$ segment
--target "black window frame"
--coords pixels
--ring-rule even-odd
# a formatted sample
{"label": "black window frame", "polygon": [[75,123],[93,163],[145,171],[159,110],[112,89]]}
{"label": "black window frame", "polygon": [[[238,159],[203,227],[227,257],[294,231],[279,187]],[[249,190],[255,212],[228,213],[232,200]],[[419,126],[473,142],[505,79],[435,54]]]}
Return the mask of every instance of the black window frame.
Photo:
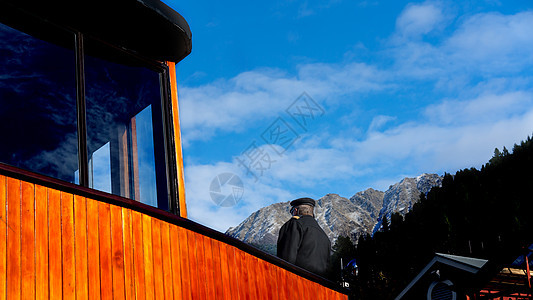
{"label": "black window frame", "polygon": [[[85,83],[85,41],[89,38],[96,41],[112,51],[118,52],[145,67],[159,74],[159,80],[161,104],[161,119],[163,131],[163,145],[157,148],[164,148],[165,166],[165,178],[167,186],[167,197],[163,200],[158,197],[157,205],[153,207],[179,216],[179,186],[177,181],[176,148],[173,129],[171,87],[168,65],[163,62],[145,57],[134,52],[114,45],[96,37],[72,28],[58,24],[27,14],[21,23],[29,22],[36,24],[44,23],[48,25],[45,34],[46,38],[41,37],[38,26],[34,26],[32,32],[21,31],[33,37],[37,33],[39,38],[53,43],[55,32],[49,28],[58,28],[72,33],[75,37],[73,47],[75,56],[76,108],[79,179],[78,185],[89,189],[88,151],[87,146],[87,129]],[[1,23],[11,27],[13,22],[4,23],[4,19],[0,19]],[[139,202],[141,201],[128,198],[124,198]],[[113,196],[124,197],[103,192]],[[23,170],[28,172],[35,173],[31,170]],[[49,176],[39,174],[38,176]],[[167,207],[165,209],[159,207]]]}

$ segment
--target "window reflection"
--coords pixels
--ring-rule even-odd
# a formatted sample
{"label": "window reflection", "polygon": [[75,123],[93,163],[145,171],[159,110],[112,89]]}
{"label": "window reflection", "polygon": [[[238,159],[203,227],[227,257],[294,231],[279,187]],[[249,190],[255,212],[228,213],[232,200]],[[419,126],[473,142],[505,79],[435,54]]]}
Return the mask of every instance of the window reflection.
{"label": "window reflection", "polygon": [[[89,161],[89,182],[93,188],[136,200],[159,208],[168,209],[168,193],[167,189],[161,104],[160,79],[159,73],[133,63],[117,64],[106,60],[99,55],[103,46],[91,40],[88,44],[89,54],[85,58],[86,101],[87,115],[87,146]],[[106,49],[105,54],[109,54],[110,49]]]}
{"label": "window reflection", "polygon": [[[75,55],[73,50],[60,47],[33,37],[3,24],[0,24],[0,155],[0,162],[54,177],[65,181],[77,183],[74,172],[78,169],[76,113]],[[57,29],[56,38],[62,40],[62,43],[74,45],[74,35]]]}

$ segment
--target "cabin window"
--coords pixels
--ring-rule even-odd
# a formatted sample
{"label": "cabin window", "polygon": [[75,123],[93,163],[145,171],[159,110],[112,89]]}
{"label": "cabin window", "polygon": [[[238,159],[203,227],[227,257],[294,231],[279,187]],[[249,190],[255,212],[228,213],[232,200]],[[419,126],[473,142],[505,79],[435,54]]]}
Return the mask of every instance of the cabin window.
{"label": "cabin window", "polygon": [[116,51],[92,40],[86,40],[85,77],[87,132],[87,146],[89,170],[89,185],[93,188],[135,200],[154,206],[160,206],[167,202],[166,170],[162,116],[161,74],[140,64],[137,60],[122,59],[121,64],[115,63],[99,57],[102,52],[108,55]]}
{"label": "cabin window", "polygon": [[172,151],[166,139],[170,130],[164,123],[168,119],[166,107],[166,68],[160,63],[139,58],[105,43],[49,25],[45,28],[31,29],[32,35],[0,23],[0,162],[27,170],[131,199],[166,210],[170,210],[172,177],[169,166]]}
{"label": "cabin window", "polygon": [[[42,40],[0,23],[0,162],[77,184],[75,172],[78,168],[75,64],[75,51]],[[73,34],[57,29],[56,38],[73,46],[75,39]]]}

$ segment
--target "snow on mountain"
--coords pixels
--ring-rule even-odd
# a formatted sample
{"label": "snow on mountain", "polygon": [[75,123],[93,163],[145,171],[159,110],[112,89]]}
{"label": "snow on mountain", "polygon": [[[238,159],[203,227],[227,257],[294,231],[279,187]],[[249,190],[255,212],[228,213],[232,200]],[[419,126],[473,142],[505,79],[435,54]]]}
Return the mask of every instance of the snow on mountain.
{"label": "snow on mountain", "polygon": [[[318,222],[333,243],[339,235],[348,236],[355,241],[363,234],[373,233],[381,227],[381,223],[385,214],[390,221],[390,215],[395,212],[405,215],[419,199],[421,193],[427,194],[433,186],[441,186],[442,178],[435,174],[423,174],[415,178],[405,178],[400,182],[390,186],[388,190],[384,192],[375,190],[371,188],[357,193],[348,199],[335,194],[328,194],[318,200],[315,209],[315,216]],[[284,223],[291,217],[289,212],[290,206],[290,201],[270,205],[255,212],[237,226],[229,228],[225,233],[231,236],[250,244],[269,247],[276,245],[279,230]]]}

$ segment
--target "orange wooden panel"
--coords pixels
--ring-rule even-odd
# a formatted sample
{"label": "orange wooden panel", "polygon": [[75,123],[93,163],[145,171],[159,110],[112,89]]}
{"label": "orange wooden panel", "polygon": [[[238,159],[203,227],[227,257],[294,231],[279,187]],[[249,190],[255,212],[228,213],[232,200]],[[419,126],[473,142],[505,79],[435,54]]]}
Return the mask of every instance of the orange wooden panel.
{"label": "orange wooden panel", "polygon": [[154,291],[155,299],[164,299],[163,274],[162,258],[161,239],[161,228],[160,221],[152,217],[152,243],[153,265]]}
{"label": "orange wooden panel", "polygon": [[[172,256],[171,250],[170,225],[166,222],[160,222],[161,228],[161,241],[162,259],[163,275],[163,279],[164,295],[165,299],[172,299],[174,298],[173,294],[175,286],[174,285],[172,269],[174,266],[173,264],[174,260]],[[179,269],[179,265],[175,265]],[[178,260],[178,257],[174,258]]]}
{"label": "orange wooden panel", "polygon": [[113,287],[112,264],[112,255],[110,219],[110,206],[108,203],[98,202],[98,214],[99,216],[98,223],[99,243],[100,247],[99,251],[100,255],[100,291],[102,299],[113,299]]}
{"label": "orange wooden panel", "polygon": [[[171,273],[172,283],[171,283],[173,290],[173,299],[180,299],[185,298],[181,287],[181,262],[180,243],[181,243],[177,226],[169,224],[169,241],[171,266]],[[163,241],[163,247],[165,247],[165,243]]]}
{"label": "orange wooden panel", "polygon": [[91,199],[86,199],[87,213],[87,263],[88,289],[89,299],[100,299],[100,267],[99,224],[99,219],[98,202]]}
{"label": "orange wooden panel", "polygon": [[200,291],[199,290],[199,280],[197,252],[198,248],[196,245],[195,233],[189,230],[186,230],[187,237],[188,243],[187,242],[188,252],[188,260],[190,269],[189,269],[191,293],[191,299],[201,299],[199,296]]}
{"label": "orange wooden panel", "polygon": [[181,135],[179,115],[177,84],[175,62],[167,62],[169,69],[169,75],[171,92],[172,112],[174,138],[176,154],[176,161],[178,176],[178,189],[179,211],[179,215],[184,218],[187,218],[187,214],[185,196],[184,171],[183,164],[183,160],[181,140]]}
{"label": "orange wooden panel", "polygon": [[134,276],[135,294],[135,299],[145,299],[146,295],[144,273],[144,258],[143,235],[143,229],[142,214],[135,211],[131,211],[131,219],[133,247]]}
{"label": "orange wooden panel", "polygon": [[8,225],[7,244],[7,295],[8,299],[20,299],[21,289],[21,246],[20,248],[21,238],[20,234],[21,232],[21,185],[20,181],[8,177],[7,182],[7,199],[8,203],[7,216]]}
{"label": "orange wooden panel", "polygon": [[154,299],[154,271],[153,271],[152,234],[151,217],[146,215],[142,215],[142,220],[143,228],[142,226],[143,240],[144,264],[144,272],[146,295],[146,299]]}
{"label": "orange wooden panel", "polygon": [[302,292],[306,286],[304,285],[305,281],[306,280],[302,278],[295,274],[293,274],[295,280],[297,284],[296,285],[297,291],[298,289],[298,294],[302,293]]}
{"label": "orange wooden panel", "polygon": [[229,273],[227,267],[227,265],[223,273],[222,268],[222,264],[227,264],[227,256],[226,252],[222,253],[221,246],[225,244],[213,239],[211,239],[213,258],[213,266],[215,289],[215,294],[217,297],[217,299],[222,299],[224,298],[231,299],[231,289],[229,283]]}
{"label": "orange wooden panel", "polygon": [[[202,236],[204,249],[205,273],[205,279],[207,295],[207,299],[216,299],[216,293],[215,286],[220,284],[219,280],[215,281],[213,258],[212,239],[206,236]],[[218,272],[217,277],[220,276]]]}
{"label": "orange wooden panel", "polygon": [[308,282],[304,285],[304,296],[312,295],[316,295],[317,300],[318,299],[330,299],[328,296],[328,290],[330,289],[323,288],[319,288],[319,286],[315,283],[310,281],[306,281]]}
{"label": "orange wooden panel", "polygon": [[44,299],[48,298],[48,270],[49,266],[48,257],[48,195],[47,188],[37,185],[35,187],[35,212],[36,210],[35,219],[35,248],[36,256],[35,254],[36,270],[36,299]]}
{"label": "orange wooden panel", "polygon": [[258,296],[258,299],[266,299],[266,294],[267,292],[265,286],[265,278],[263,270],[263,261],[254,256],[252,256],[252,261],[254,272],[256,279],[256,284],[255,284]]}
{"label": "orange wooden panel", "polygon": [[317,299],[322,299],[322,295],[320,292],[316,293],[310,293],[310,290],[313,290],[314,282],[311,281],[300,277],[298,282],[302,282],[302,289],[300,290],[300,294],[303,295],[303,298],[315,297]]}
{"label": "orange wooden panel", "polygon": [[87,244],[87,214],[86,200],[83,196],[74,195],[74,215],[75,219],[74,223],[75,227],[75,261],[76,299],[82,300],[87,299],[89,295],[88,290],[88,285]]}
{"label": "orange wooden panel", "polygon": [[288,273],[289,277],[289,295],[291,298],[298,297],[299,297],[299,295],[300,287],[298,286],[299,278],[298,276],[291,272]]}
{"label": "orange wooden panel", "polygon": [[280,299],[280,292],[278,286],[278,273],[279,269],[276,265],[269,264],[268,271],[269,276],[268,278],[270,281],[270,286],[273,292],[272,295],[272,299],[275,300]]}
{"label": "orange wooden panel", "polygon": [[277,284],[279,296],[280,299],[288,299],[289,297],[288,293],[289,293],[287,281],[288,281],[287,274],[289,272],[284,269],[279,268],[277,274]]}
{"label": "orange wooden panel", "polygon": [[245,252],[235,248],[236,260],[236,267],[239,271],[238,274],[238,278],[240,278],[239,283],[239,294],[241,299],[256,299],[251,296],[251,287],[250,276],[248,270],[248,265],[245,259]]}
{"label": "orange wooden panel", "polygon": [[7,200],[6,193],[7,195],[6,181],[6,177],[0,175],[0,299],[6,299],[6,284],[7,262],[6,258],[7,254],[6,250],[7,236],[7,215],[6,208]]}
{"label": "orange wooden panel", "polygon": [[267,295],[267,299],[277,299],[276,286],[276,277],[274,272],[273,274],[273,271],[275,267],[265,261],[263,261],[263,274],[265,281],[266,292],[265,295]]}
{"label": "orange wooden panel", "polygon": [[122,215],[124,234],[123,244],[124,250],[124,257],[125,291],[125,295],[126,299],[135,299],[134,269],[133,250],[132,226],[131,211],[125,208],[121,208]]}
{"label": "orange wooden panel", "polygon": [[182,299],[192,299],[191,288],[192,284],[191,280],[189,260],[190,259],[189,248],[188,235],[187,230],[180,227],[181,228],[177,228],[178,236],[178,241],[180,253],[180,268],[182,292]]}
{"label": "orange wooden panel", "polygon": [[62,259],[63,289],[63,297],[66,299],[75,299],[75,261],[74,238],[74,224],[73,195],[67,193],[61,192],[62,234]]}
{"label": "orange wooden panel", "polygon": [[52,189],[48,189],[48,207],[49,223],[48,227],[49,233],[49,295],[51,299],[58,299],[62,297],[62,290],[63,286],[62,281],[62,261],[61,218],[61,205],[60,192]]}
{"label": "orange wooden panel", "polygon": [[[230,273],[228,261],[227,244],[216,241],[213,241],[213,245],[214,253],[219,253],[219,263],[215,263],[215,266],[218,266],[215,272],[220,272],[220,276],[218,280],[217,287],[217,296],[220,292],[222,290],[225,299],[233,299],[234,296],[233,291],[231,284]],[[233,264],[230,268],[234,268]]]}
{"label": "orange wooden panel", "polygon": [[122,209],[119,207],[114,205],[110,205],[111,243],[112,262],[113,296],[116,299],[124,299],[125,297],[124,253],[123,244],[123,232]]}
{"label": "orange wooden panel", "polygon": [[197,269],[196,273],[197,275],[198,283],[199,299],[207,299],[207,285],[212,283],[207,282],[206,273],[206,260],[204,246],[204,238],[201,234],[193,233],[195,237],[196,258],[197,262]]}
{"label": "orange wooden panel", "polygon": [[22,291],[22,299],[31,299],[35,298],[35,242],[34,238],[35,230],[35,198],[34,185],[30,183],[22,181],[22,192],[21,221],[22,219],[21,228],[21,269]]}
{"label": "orange wooden panel", "polygon": [[252,297],[252,299],[259,299],[260,297],[258,287],[257,268],[257,264],[255,264],[255,261],[253,256],[247,253],[245,253],[245,259],[247,267],[248,274],[249,280],[250,294]]}
{"label": "orange wooden panel", "polygon": [[239,289],[240,281],[239,273],[239,269],[238,266],[241,265],[237,263],[235,254],[237,250],[233,247],[228,245],[226,245],[228,257],[229,273],[231,288],[233,296],[233,299],[242,299],[242,296]]}

